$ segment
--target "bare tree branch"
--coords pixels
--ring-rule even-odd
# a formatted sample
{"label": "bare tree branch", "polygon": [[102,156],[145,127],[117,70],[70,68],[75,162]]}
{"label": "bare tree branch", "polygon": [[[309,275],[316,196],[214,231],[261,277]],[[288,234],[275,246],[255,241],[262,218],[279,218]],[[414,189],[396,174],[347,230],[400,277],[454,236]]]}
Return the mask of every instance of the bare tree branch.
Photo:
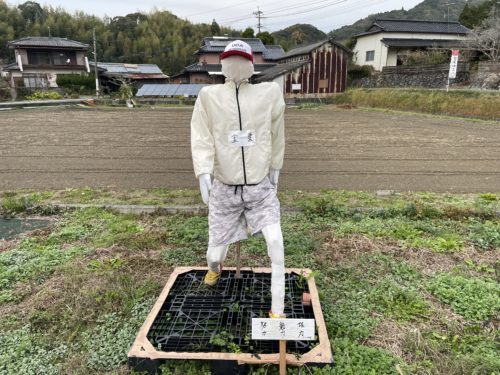
{"label": "bare tree branch", "polygon": [[491,61],[500,62],[500,18],[492,13],[489,18],[484,21],[481,25],[473,29],[468,35],[468,39],[466,42],[470,48],[473,48],[484,53]]}

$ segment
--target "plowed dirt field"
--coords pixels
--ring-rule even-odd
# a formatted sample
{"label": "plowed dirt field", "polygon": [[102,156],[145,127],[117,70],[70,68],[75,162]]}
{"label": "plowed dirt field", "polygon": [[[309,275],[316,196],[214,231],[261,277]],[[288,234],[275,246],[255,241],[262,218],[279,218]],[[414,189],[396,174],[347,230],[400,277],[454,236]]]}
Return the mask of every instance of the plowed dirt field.
{"label": "plowed dirt field", "polygon": [[[470,192],[500,191],[500,123],[402,113],[339,109],[331,107],[322,107],[318,109],[286,109],[286,158],[280,181],[280,189],[318,190],[328,188],[358,190],[372,190],[387,189],[399,191]],[[25,188],[40,189],[61,189],[69,187],[81,187],[150,188],[155,187],[178,188],[197,187],[190,156],[189,126],[192,108],[170,108],[113,109],[105,108],[54,108],[21,110],[0,112],[0,190]]]}

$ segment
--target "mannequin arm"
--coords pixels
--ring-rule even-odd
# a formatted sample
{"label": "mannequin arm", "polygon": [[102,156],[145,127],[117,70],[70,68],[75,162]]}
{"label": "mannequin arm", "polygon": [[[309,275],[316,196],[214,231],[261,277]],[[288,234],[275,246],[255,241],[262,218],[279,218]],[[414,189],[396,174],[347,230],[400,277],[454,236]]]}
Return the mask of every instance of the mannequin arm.
{"label": "mannequin arm", "polygon": [[204,204],[208,205],[210,194],[210,192],[212,188],[212,180],[210,174],[201,174],[199,177],[199,183],[201,195],[203,200]]}
{"label": "mannequin arm", "polygon": [[274,185],[276,188],[278,184],[280,170],[278,169],[272,169],[272,167],[269,171],[269,179],[272,185]]}

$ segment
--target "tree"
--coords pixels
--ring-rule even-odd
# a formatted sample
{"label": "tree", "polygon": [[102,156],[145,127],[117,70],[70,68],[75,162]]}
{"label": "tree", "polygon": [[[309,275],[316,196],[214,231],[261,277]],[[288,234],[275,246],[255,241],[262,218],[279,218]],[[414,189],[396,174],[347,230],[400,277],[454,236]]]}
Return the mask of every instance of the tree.
{"label": "tree", "polygon": [[469,33],[467,41],[470,47],[484,53],[491,61],[500,62],[500,20],[492,10],[490,17],[485,20],[481,25],[475,28]]}
{"label": "tree", "polygon": [[250,27],[248,27],[243,31],[242,36],[244,38],[254,38],[254,29]]}
{"label": "tree", "polygon": [[301,44],[303,43],[305,34],[300,30],[296,30],[292,32],[292,39],[294,40],[295,44]]}
{"label": "tree", "polygon": [[257,34],[256,37],[260,39],[265,45],[271,45],[275,44],[274,39],[270,33],[266,31],[267,32],[262,32]]}
{"label": "tree", "polygon": [[36,2],[30,1],[28,1],[24,3],[18,6],[18,7],[21,11],[23,17],[25,21],[31,21],[29,22],[34,23],[37,21],[41,21],[45,19],[45,13],[42,7]]}
{"label": "tree", "polygon": [[220,35],[221,34],[221,30],[215,19],[213,19],[210,29],[212,36]]}
{"label": "tree", "polygon": [[490,13],[495,9],[497,0],[489,0],[474,6],[470,6],[467,2],[458,19],[461,24],[467,27],[472,29],[482,24],[481,23],[489,17]]}

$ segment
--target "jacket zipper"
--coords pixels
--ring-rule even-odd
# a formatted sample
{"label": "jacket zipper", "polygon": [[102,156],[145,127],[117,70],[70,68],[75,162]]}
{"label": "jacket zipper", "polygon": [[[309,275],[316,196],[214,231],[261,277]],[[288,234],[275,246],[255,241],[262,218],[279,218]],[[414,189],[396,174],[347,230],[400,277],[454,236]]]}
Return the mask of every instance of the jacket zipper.
{"label": "jacket zipper", "polygon": [[[242,126],[241,113],[239,101],[239,96],[238,98],[239,92],[239,85],[236,85],[236,98],[238,110],[239,119],[239,123],[240,131],[242,131]],[[241,146],[242,159],[244,178],[244,184],[247,185],[246,167],[245,162],[245,157],[244,148],[245,147]]]}

